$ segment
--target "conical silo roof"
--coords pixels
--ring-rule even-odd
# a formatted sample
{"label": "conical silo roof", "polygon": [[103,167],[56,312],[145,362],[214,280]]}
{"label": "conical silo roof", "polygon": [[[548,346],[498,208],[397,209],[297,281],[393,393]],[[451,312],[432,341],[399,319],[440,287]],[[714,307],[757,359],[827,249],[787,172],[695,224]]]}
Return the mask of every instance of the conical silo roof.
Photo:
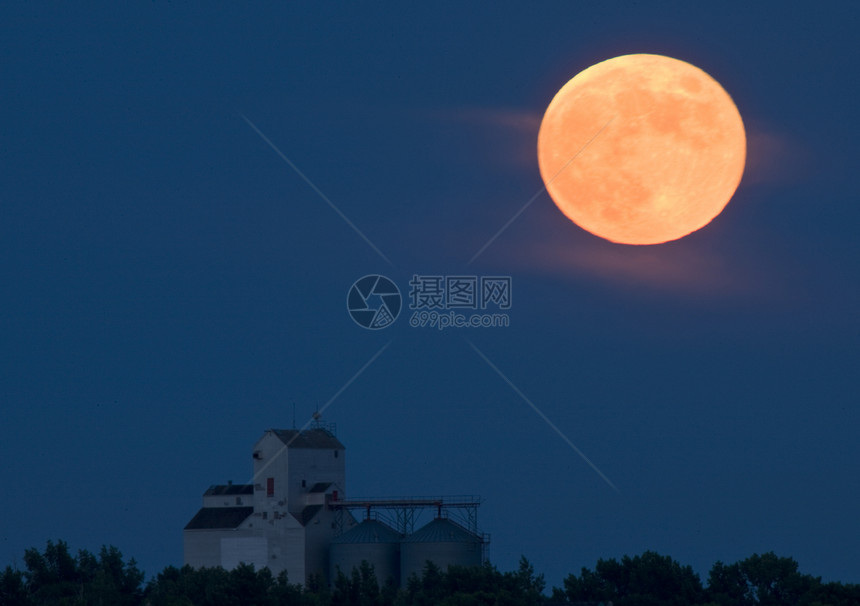
{"label": "conical silo roof", "polygon": [[377,520],[365,520],[347,532],[332,539],[330,543],[335,544],[399,543],[402,535],[387,525]]}
{"label": "conical silo roof", "polygon": [[442,543],[446,542],[459,543],[468,542],[481,543],[482,538],[459,525],[447,519],[437,518],[427,524],[412,534],[403,538],[401,542]]}

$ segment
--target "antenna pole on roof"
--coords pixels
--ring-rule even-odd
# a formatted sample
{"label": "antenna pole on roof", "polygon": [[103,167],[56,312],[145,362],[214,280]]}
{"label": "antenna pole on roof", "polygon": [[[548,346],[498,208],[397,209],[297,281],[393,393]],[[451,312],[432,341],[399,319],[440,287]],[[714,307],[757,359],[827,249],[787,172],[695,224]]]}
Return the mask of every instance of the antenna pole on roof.
{"label": "antenna pole on roof", "polygon": [[292,404],[293,410],[292,425],[292,429],[296,429],[296,410],[295,403],[293,400]]}

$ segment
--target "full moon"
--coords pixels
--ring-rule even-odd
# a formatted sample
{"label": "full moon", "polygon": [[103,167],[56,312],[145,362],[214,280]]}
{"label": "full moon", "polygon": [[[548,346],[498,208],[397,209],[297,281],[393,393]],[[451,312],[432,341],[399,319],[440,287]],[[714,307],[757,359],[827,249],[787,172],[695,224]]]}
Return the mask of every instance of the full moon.
{"label": "full moon", "polygon": [[704,71],[688,63],[661,55],[637,54],[611,58],[586,69],[565,84],[548,105],[538,135],[538,167],[549,194],[562,213],[586,231],[616,243],[645,245],[677,240],[705,226],[724,209],[741,181],[746,157],[746,135],[741,117],[729,94]]}

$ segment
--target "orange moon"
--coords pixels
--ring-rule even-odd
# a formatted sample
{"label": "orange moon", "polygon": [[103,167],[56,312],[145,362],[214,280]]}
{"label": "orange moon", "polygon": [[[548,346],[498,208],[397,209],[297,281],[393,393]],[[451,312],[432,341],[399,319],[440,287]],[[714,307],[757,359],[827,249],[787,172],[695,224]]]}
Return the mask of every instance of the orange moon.
{"label": "orange moon", "polygon": [[646,245],[679,239],[705,226],[724,209],[741,181],[746,157],[746,135],[741,117],[729,94],[704,71],[688,63],[661,55],[637,54],[612,58],[585,69],[564,85],[548,106],[538,134],[538,159],[541,176],[553,201],[569,219],[593,234],[616,243]]}

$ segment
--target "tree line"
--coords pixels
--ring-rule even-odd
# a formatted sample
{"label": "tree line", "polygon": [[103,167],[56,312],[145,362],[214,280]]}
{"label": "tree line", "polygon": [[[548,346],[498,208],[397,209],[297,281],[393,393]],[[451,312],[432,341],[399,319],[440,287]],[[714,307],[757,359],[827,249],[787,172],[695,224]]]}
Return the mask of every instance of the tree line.
{"label": "tree line", "polygon": [[0,606],[480,606],[552,606],[557,605],[674,606],[860,606],[860,585],[830,582],[799,572],[797,561],[770,553],[756,554],[734,564],[715,563],[705,584],[690,566],[683,566],[671,558],[649,551],[634,557],[599,560],[594,569],[582,568],[579,574],[568,574],[562,585],[547,591],[545,580],[523,556],[516,571],[502,572],[489,563],[478,567],[451,567],[444,571],[428,561],[421,575],[410,578],[404,589],[378,582],[373,567],[366,563],[348,573],[340,572],[331,587],[317,576],[304,586],[291,582],[285,572],[275,576],[266,568],[258,570],[245,563],[232,570],[168,566],[147,582],[134,559],[125,560],[117,547],[102,547],[97,555],[83,549],[73,555],[64,541],[48,542],[44,551],[32,548],[25,551],[22,569],[8,565],[0,575]]}

